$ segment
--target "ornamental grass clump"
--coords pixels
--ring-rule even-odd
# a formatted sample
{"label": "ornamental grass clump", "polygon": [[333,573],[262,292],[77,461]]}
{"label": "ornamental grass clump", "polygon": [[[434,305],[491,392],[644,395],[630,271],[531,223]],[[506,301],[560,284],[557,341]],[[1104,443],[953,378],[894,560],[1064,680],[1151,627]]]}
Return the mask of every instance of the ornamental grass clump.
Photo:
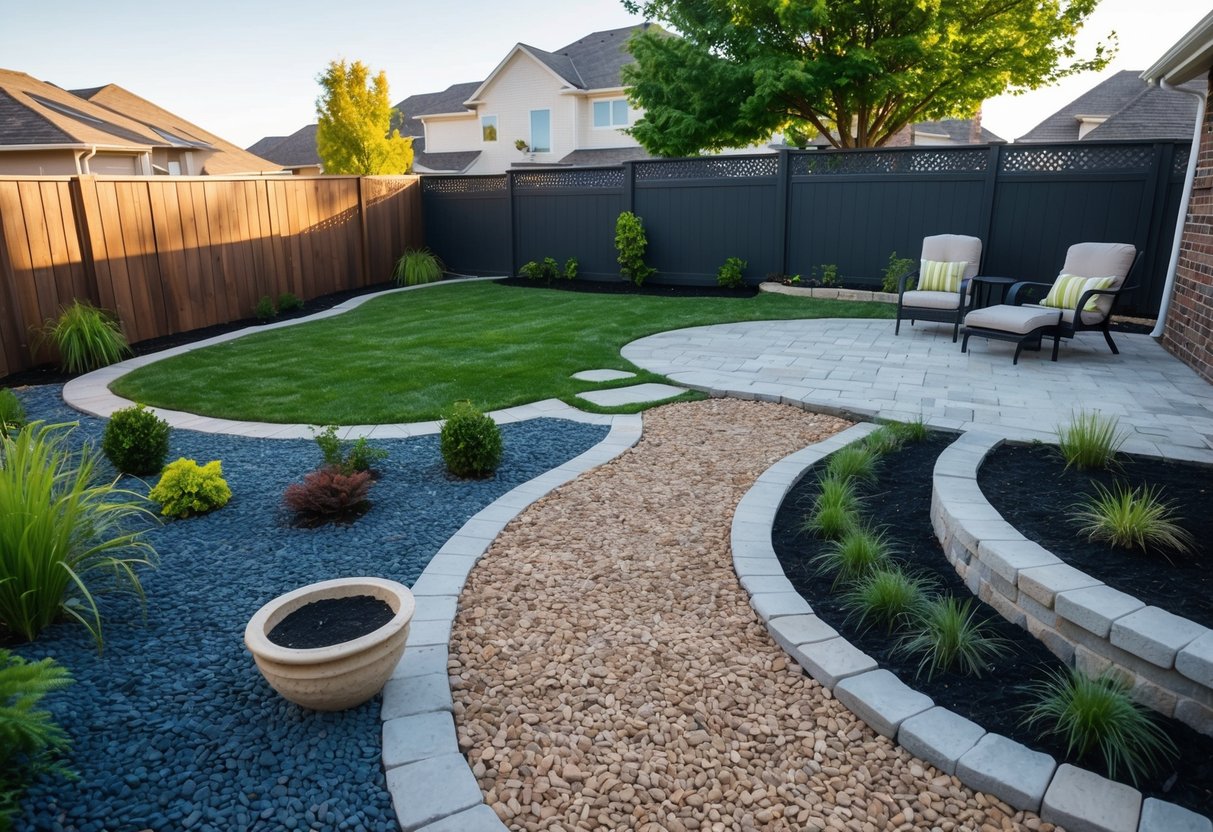
{"label": "ornamental grass clump", "polygon": [[897,641],[897,649],[907,655],[921,657],[916,673],[920,676],[925,669],[929,680],[937,673],[955,669],[967,675],[980,676],[994,659],[1007,654],[1011,643],[991,632],[987,621],[978,620],[976,610],[972,599],[959,600],[950,596],[934,598],[924,603],[911,624],[911,630]]}
{"label": "ornamental grass clump", "polygon": [[440,451],[447,469],[452,475],[462,478],[483,478],[491,476],[500,464],[503,450],[501,431],[492,418],[478,410],[468,401],[461,401],[456,404],[445,420],[440,433]]}
{"label": "ornamental grass clump", "polygon": [[1079,506],[1072,516],[1089,540],[1104,540],[1119,548],[1137,548],[1144,552],[1155,549],[1189,552],[1195,542],[1191,534],[1178,524],[1173,505],[1163,500],[1161,488],[1144,485],[1138,488],[1130,488],[1118,482],[1111,490],[1095,482],[1095,493]]}
{"label": "ornamental grass clump", "polygon": [[1108,417],[1096,411],[1079,411],[1069,424],[1058,427],[1059,449],[1066,461],[1066,468],[1073,466],[1080,470],[1110,468],[1115,464],[1117,452],[1126,440],[1128,435],[1118,430],[1118,420],[1114,417]]}
{"label": "ornamental grass clump", "polygon": [[884,534],[860,527],[855,527],[843,534],[840,539],[831,542],[827,549],[813,559],[820,574],[834,574],[834,587],[856,583],[878,569],[890,567],[890,545]]}
{"label": "ornamental grass clump", "polygon": [[918,613],[925,601],[928,584],[924,579],[908,575],[896,566],[877,567],[858,580],[843,596],[842,603],[848,614],[864,629],[883,624],[887,632],[892,632],[895,627],[911,619]]}
{"label": "ornamental grass clump", "polygon": [[843,479],[861,482],[873,482],[876,478],[876,470],[877,455],[872,449],[861,444],[856,444],[841,449],[830,455],[826,468],[827,475],[836,476]]}
{"label": "ornamental grass clump", "polygon": [[1050,674],[1046,680],[1027,686],[1032,702],[1026,708],[1026,724],[1066,741],[1068,757],[1080,761],[1089,754],[1098,754],[1102,759],[1108,776],[1114,778],[1126,774],[1134,784],[1158,770],[1164,763],[1178,755],[1177,747],[1147,708],[1132,700],[1123,681],[1107,674],[1092,678],[1075,669],[1063,669]]}
{"label": "ornamental grass clump", "polygon": [[853,482],[838,476],[824,474],[819,480],[819,490],[813,510],[804,521],[803,529],[825,539],[837,539],[858,526],[860,519],[859,510],[860,502]]}
{"label": "ornamental grass clump", "polygon": [[12,390],[8,388],[1,388],[0,393],[0,436],[4,436],[19,430],[27,421],[25,409],[20,401]]}
{"label": "ornamental grass clump", "polygon": [[109,313],[92,306],[89,302],[78,300],[63,308],[58,319],[47,321],[42,331],[42,339],[53,343],[60,353],[62,370],[73,374],[86,372],[115,363],[131,353],[130,349],[118,323]]}
{"label": "ornamental grass clump", "polygon": [[38,707],[44,695],[71,685],[72,679],[67,670],[48,657],[38,661],[29,661],[0,648],[0,829],[7,830],[20,810],[20,798],[27,784],[39,775],[52,774],[69,777],[75,776],[56,759],[69,745],[68,735],[55,723],[50,712]]}
{"label": "ornamental grass clump", "polygon": [[153,565],[157,553],[144,539],[139,525],[154,520],[141,495],[98,480],[99,455],[88,447],[77,453],[68,448],[68,438],[75,425],[32,423],[0,441],[0,580],[0,630],[7,629],[22,639],[31,640],[63,614],[86,627],[100,650],[102,646],[102,617],[93,595],[109,590],[130,592],[142,599],[143,592],[136,568]]}
{"label": "ornamental grass clump", "polygon": [[903,446],[904,441],[890,426],[886,425],[879,428],[866,436],[861,443],[861,447],[865,448],[872,452],[877,458],[884,455],[895,452]]}
{"label": "ornamental grass clump", "polygon": [[892,432],[903,443],[918,443],[926,440],[929,435],[929,429],[921,417],[907,422],[890,421],[883,426]]}
{"label": "ornamental grass clump", "polygon": [[140,476],[156,473],[162,469],[169,450],[170,425],[140,404],[113,412],[106,426],[101,446],[105,455],[116,469],[124,473]]}
{"label": "ornamental grass clump", "polygon": [[435,282],[441,279],[443,271],[442,261],[427,248],[408,249],[397,262],[393,274],[394,278],[398,285],[405,285],[410,286]]}
{"label": "ornamental grass clump", "polygon": [[161,505],[161,514],[181,519],[210,512],[227,504],[232,494],[222,475],[221,463],[217,459],[200,467],[195,460],[180,458],[164,468],[159,482],[149,493],[149,498]]}

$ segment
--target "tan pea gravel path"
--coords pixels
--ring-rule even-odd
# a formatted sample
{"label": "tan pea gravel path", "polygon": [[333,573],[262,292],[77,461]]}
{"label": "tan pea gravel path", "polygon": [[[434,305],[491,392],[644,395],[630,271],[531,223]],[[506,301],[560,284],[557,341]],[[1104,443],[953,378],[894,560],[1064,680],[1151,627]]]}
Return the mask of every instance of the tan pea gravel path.
{"label": "tan pea gravel path", "polygon": [[753,612],[732,568],[729,541],[733,508],[760,473],[783,456],[849,426],[844,420],[773,404],[718,399],[665,406],[645,413],[643,440],[631,451],[553,492],[507,526],[469,577],[451,639],[451,677],[459,739],[489,804],[512,829],[529,830],[913,830],[1050,830],[1051,826],[968,789],[875,734],[788,659]]}

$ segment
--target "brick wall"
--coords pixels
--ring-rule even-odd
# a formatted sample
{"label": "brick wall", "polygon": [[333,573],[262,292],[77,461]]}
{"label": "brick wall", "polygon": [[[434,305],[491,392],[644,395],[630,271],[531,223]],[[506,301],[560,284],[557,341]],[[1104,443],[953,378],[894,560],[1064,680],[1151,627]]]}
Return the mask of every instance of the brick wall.
{"label": "brick wall", "polygon": [[[1162,342],[1166,349],[1192,367],[1206,380],[1213,382],[1213,107],[1207,107],[1194,182],[1181,247],[1173,295]],[[1209,82],[1213,89],[1213,72]]]}

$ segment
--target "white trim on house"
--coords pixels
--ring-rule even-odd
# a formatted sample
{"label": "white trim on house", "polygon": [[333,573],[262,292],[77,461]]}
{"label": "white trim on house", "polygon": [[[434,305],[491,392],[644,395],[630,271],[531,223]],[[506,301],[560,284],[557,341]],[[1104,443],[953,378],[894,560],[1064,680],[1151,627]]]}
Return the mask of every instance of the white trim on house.
{"label": "white trim on house", "polygon": [[506,56],[490,73],[464,104],[468,109],[474,109],[482,103],[480,97],[509,62],[515,54],[522,53],[526,55],[562,85],[571,89],[581,90],[579,88],[571,86],[569,80],[554,70],[545,62],[541,60],[522,43],[517,43]]}
{"label": "white trim on house", "polygon": [[1163,80],[1172,85],[1178,85],[1207,73],[1213,64],[1213,12],[1210,12],[1176,43],[1154,64],[1141,74],[1142,79],[1152,83]]}

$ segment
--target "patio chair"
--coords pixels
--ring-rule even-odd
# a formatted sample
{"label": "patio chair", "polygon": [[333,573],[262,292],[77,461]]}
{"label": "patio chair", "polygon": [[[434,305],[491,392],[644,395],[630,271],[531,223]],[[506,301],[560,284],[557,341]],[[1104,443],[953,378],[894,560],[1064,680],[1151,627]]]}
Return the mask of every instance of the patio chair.
{"label": "patio chair", "polygon": [[[978,274],[982,251],[982,240],[971,236],[945,234],[926,237],[923,241],[920,267],[902,276],[898,283],[898,301],[895,334],[899,334],[902,319],[909,319],[912,324],[917,320],[951,323],[953,327],[953,343],[957,341],[958,332],[967,307],[970,280]],[[914,290],[905,290],[908,280],[918,278],[918,284]]]}
{"label": "patio chair", "polygon": [[1137,287],[1124,285],[1140,262],[1143,252],[1138,252],[1133,245],[1118,243],[1079,243],[1070,247],[1058,278],[1053,283],[1019,282],[1010,287],[1005,304],[974,310],[965,316],[962,352],[966,352],[970,335],[1017,343],[1012,364],[1016,364],[1024,346],[1033,345],[1036,349],[1043,337],[1053,337],[1051,361],[1057,361],[1060,339],[1072,339],[1081,331],[1101,331],[1113,354],[1120,354],[1109,330],[1111,318],[1121,295]]}

